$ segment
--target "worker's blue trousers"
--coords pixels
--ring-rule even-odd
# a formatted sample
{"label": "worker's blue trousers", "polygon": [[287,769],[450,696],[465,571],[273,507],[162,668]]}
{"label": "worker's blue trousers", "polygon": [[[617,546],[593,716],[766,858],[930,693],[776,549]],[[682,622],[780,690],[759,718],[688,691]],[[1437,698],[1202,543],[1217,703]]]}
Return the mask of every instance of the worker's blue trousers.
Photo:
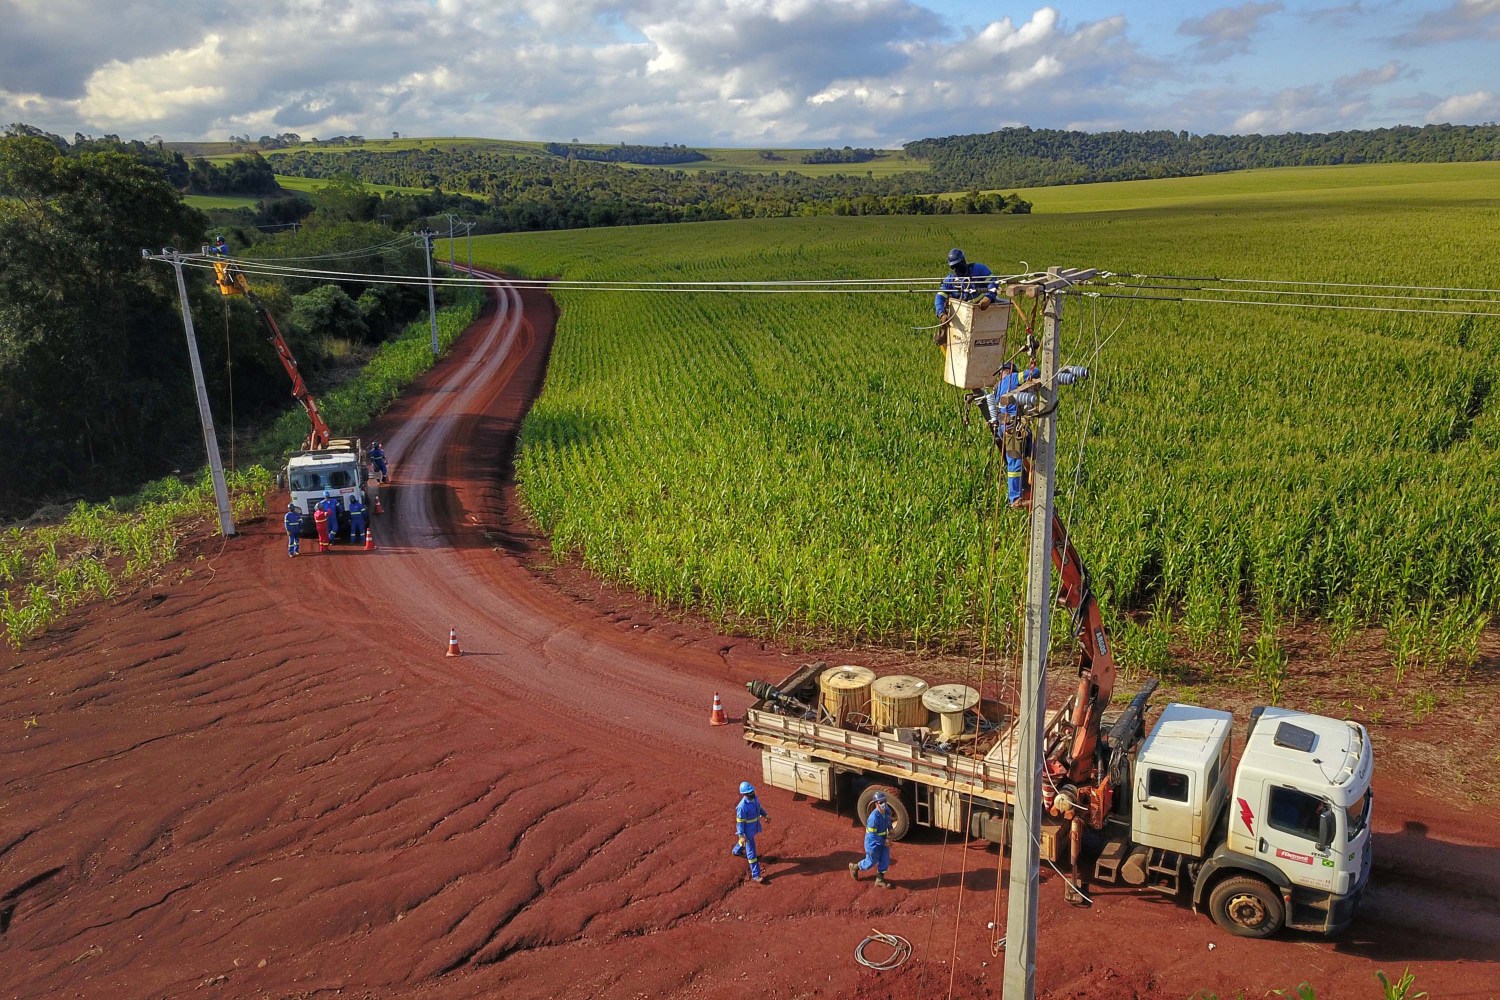
{"label": "worker's blue trousers", "polygon": [[297,529],[288,529],[288,547],[290,555],[297,555],[300,551],[300,525]]}
{"label": "worker's blue trousers", "polygon": [[742,849],[737,840],[730,853],[736,856],[744,856],[748,860],[750,877],[756,879],[762,877],[758,854],[756,848],[754,835],[745,836],[745,844]]}
{"label": "worker's blue trousers", "polygon": [[365,517],[361,514],[351,514],[350,519],[350,523],[351,539],[352,543],[362,545],[365,540]]}
{"label": "worker's blue trousers", "polygon": [[867,847],[865,858],[857,865],[860,871],[868,870],[873,867],[882,877],[888,869],[890,864],[890,851],[888,843],[883,843],[876,847]]}

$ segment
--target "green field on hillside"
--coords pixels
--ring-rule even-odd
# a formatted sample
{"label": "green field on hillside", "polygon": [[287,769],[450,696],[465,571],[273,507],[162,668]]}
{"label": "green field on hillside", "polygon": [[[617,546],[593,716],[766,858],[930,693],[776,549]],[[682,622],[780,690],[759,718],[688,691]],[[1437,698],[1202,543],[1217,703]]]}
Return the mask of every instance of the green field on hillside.
{"label": "green field on hillside", "polygon": [[[205,210],[223,208],[254,208],[259,201],[263,200],[263,196],[199,195],[183,195],[183,201],[193,207]],[[332,182],[328,179],[303,177],[277,174],[276,181],[286,191],[311,194]],[[366,183],[362,186],[366,191],[376,194],[394,193],[409,194],[425,194],[427,189],[403,186]]]}
{"label": "green field on hillside", "polygon": [[[920,645],[973,644],[986,625],[999,642],[1019,597],[1022,517],[995,504],[1003,469],[981,426],[963,427],[959,392],[943,384],[930,334],[931,292],[863,295],[557,291],[563,314],[544,393],[527,421],[517,468],[526,500],[559,551],[576,551],[598,572],[670,601],[695,604],[722,616]],[[1271,306],[1067,299],[1063,361],[1091,363],[1096,378],[1068,392],[1061,409],[1060,502],[1108,610],[1155,608],[1144,624],[1121,622],[1117,638],[1143,667],[1184,641],[1208,664],[1255,656],[1286,619],[1326,615],[1340,635],[1359,622],[1387,624],[1409,660],[1465,658],[1483,618],[1500,609],[1500,518],[1495,501],[1500,439],[1492,395],[1500,320],[1318,310]],[[1031,216],[774,220],[495,236],[474,240],[475,260],[520,273],[607,281],[940,276],[951,245],[1005,272],[1021,261],[1128,272],[1489,289],[1500,287],[1500,202],[1481,165],[1345,170],[1323,191],[1298,182],[1276,197],[1269,176],[1200,178],[1202,203],[1124,211],[1156,197],[1144,184],[1066,190],[1119,210]],[[1368,291],[1374,304],[1417,309],[1414,293]]]}

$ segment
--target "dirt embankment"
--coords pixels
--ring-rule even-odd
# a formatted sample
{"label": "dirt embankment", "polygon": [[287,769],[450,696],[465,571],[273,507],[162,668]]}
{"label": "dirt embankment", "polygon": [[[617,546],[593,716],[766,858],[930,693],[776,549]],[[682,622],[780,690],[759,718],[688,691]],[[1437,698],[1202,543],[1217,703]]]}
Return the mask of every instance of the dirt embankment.
{"label": "dirt embankment", "polygon": [[[397,475],[374,526],[380,550],[288,558],[274,522],[258,520],[187,578],[78,615],[18,655],[0,652],[0,996],[133,998],[190,996],[549,997],[989,997],[1001,993],[991,920],[1004,930],[1004,862],[989,847],[925,838],[896,845],[893,892],[850,881],[843,867],[859,855],[860,831],[852,817],[769,791],[769,886],[746,884],[743,864],[729,857],[734,786],[760,769],[735,728],[706,725],[716,689],[735,720],[748,703],[744,681],[785,675],[804,655],[715,630],[544,565],[541,546],[516,511],[508,475],[515,434],[541,383],[556,316],[546,296],[497,288],[496,302],[448,359],[412,389],[377,428]],[[1500,996],[1500,834],[1461,797],[1429,795],[1421,774],[1383,771],[1377,801],[1377,885],[1354,931],[1337,943],[1295,934],[1272,942],[1241,942],[1173,900],[1105,890],[1091,910],[1064,906],[1055,876],[1043,877],[1038,986],[1049,997],[1185,996],[1202,988],[1225,996],[1312,981],[1322,998],[1375,996],[1374,970],[1412,968],[1434,998]],[[877,975],[853,963],[853,948],[872,927],[911,939],[916,955],[901,971]],[[816,656],[836,662],[893,661],[890,652],[822,650]],[[465,657],[443,657],[448,628],[457,628]]]}

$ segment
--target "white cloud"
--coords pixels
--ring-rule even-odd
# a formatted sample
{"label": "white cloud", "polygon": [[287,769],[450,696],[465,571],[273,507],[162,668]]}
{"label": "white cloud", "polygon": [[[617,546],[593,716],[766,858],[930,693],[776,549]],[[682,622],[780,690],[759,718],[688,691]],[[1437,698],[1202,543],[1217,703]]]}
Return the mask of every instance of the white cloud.
{"label": "white cloud", "polygon": [[[1194,54],[1222,56],[1246,51],[1263,37],[1273,46],[1308,19],[1359,21],[1372,36],[1364,70],[1333,58],[1299,66],[1296,75],[1281,80],[1239,59],[1233,71],[1174,55],[1171,33],[1146,34],[1123,14],[1091,20],[1069,19],[1065,3],[1000,12],[987,21],[953,26],[919,0],[526,0],[263,0],[251,18],[220,7],[112,0],[112,18],[97,17],[98,0],[0,0],[0,122],[27,122],[67,136],[75,131],[219,139],[233,133],[480,135],[518,138],[771,145],[891,145],[926,136],[985,131],[1020,123],[1043,128],[1156,128],[1225,131],[1237,123],[1263,130],[1314,121],[1322,128],[1354,128],[1417,119],[1454,95],[1493,85],[1448,59],[1438,94],[1415,95],[1412,81],[1435,68],[1418,57],[1397,61],[1390,38],[1416,22],[1384,0],[1360,0],[1285,17],[1279,0],[1224,6],[1182,21],[1177,38],[1192,38]],[[1472,36],[1491,30],[1500,0],[1454,0]]]}
{"label": "white cloud", "polygon": [[1249,52],[1251,38],[1262,29],[1264,20],[1270,16],[1281,12],[1285,6],[1277,0],[1263,4],[1251,1],[1238,6],[1218,8],[1200,17],[1186,19],[1179,24],[1177,32],[1195,39],[1194,46],[1200,58],[1207,60],[1218,60],[1236,54]]}
{"label": "white cloud", "polygon": [[1457,0],[1445,9],[1425,13],[1394,39],[1395,44],[1402,46],[1423,46],[1452,42],[1500,38],[1500,0]]}
{"label": "white cloud", "polygon": [[1451,96],[1434,105],[1426,114],[1425,121],[1429,123],[1476,122],[1486,121],[1491,122],[1500,121],[1500,94],[1487,90],[1481,90],[1470,93]]}

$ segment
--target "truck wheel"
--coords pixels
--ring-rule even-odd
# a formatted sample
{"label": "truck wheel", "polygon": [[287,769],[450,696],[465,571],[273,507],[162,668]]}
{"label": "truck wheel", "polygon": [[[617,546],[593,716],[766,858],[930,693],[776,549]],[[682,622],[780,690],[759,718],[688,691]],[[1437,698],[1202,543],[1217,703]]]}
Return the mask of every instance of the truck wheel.
{"label": "truck wheel", "polygon": [[1226,878],[1212,890],[1209,901],[1209,912],[1219,926],[1237,936],[1256,938],[1266,938],[1280,931],[1284,920],[1284,906],[1279,894],[1268,884],[1259,878],[1244,876]]}
{"label": "truck wheel", "polygon": [[884,792],[893,812],[893,821],[890,836],[891,841],[899,841],[905,838],[911,827],[910,815],[903,801],[899,787],[883,784],[870,784],[862,791],[858,799],[857,810],[859,820],[863,823],[868,817],[873,808],[873,797],[876,792]]}

